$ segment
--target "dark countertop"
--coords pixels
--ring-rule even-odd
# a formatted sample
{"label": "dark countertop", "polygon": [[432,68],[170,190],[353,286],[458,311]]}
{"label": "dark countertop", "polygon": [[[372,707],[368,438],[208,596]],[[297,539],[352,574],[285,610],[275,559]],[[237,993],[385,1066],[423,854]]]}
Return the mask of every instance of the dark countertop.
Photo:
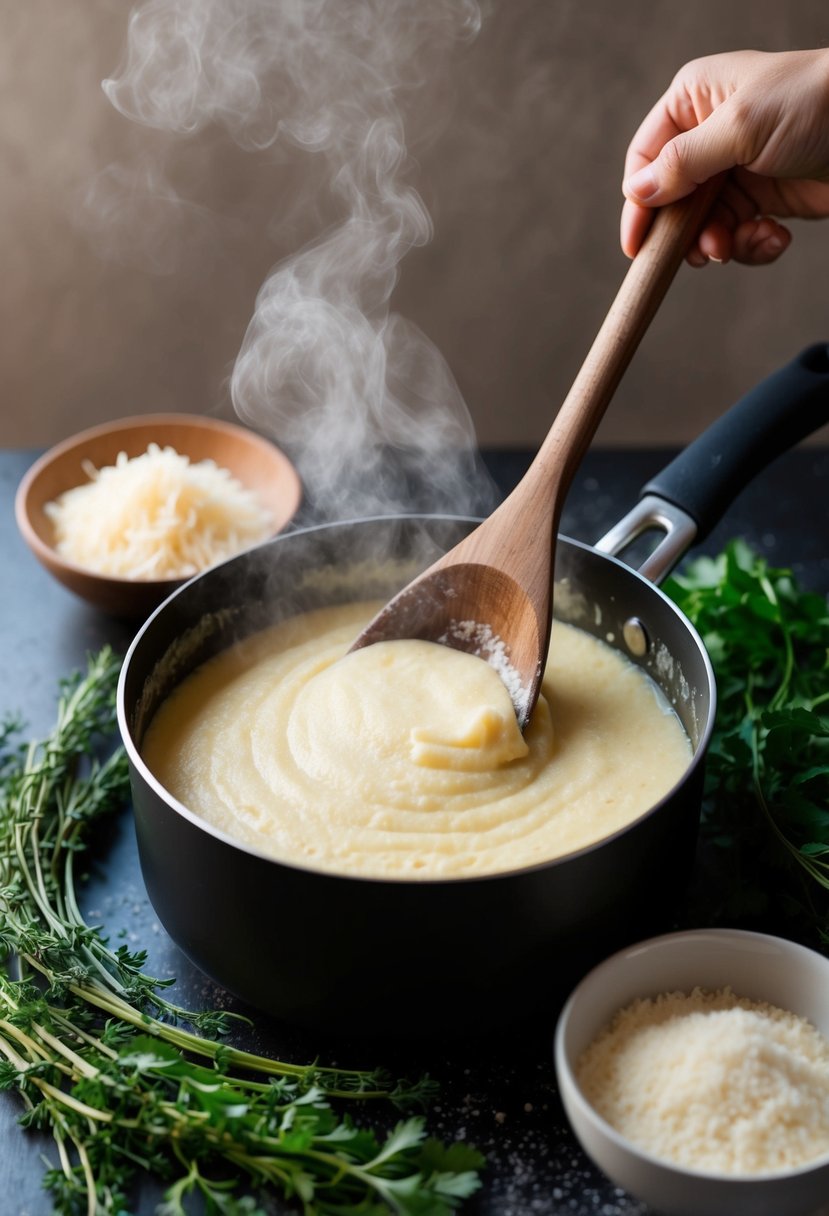
{"label": "dark countertop", "polygon": [[[396,1062],[376,1046],[346,1059],[347,1045],[321,1042],[259,1017],[252,1048],[302,1062],[318,1056],[321,1061],[370,1066],[383,1064],[400,1073],[426,1069],[443,1084],[441,1097],[429,1117],[429,1131],[446,1139],[462,1137],[478,1145],[489,1158],[482,1191],[461,1210],[485,1216],[645,1216],[646,1208],[611,1185],[582,1154],[567,1127],[556,1093],[551,1057],[552,1029],[482,1045],[435,1045],[422,1060],[407,1060],[404,1048],[395,1049]],[[36,453],[0,452],[0,537],[8,584],[0,600],[0,712],[21,711],[33,736],[52,725],[58,680],[83,664],[85,655],[107,642],[123,652],[134,630],[100,615],[57,585],[32,558],[17,532],[12,511],[15,488]],[[829,536],[826,487],[829,482],[829,449],[803,447],[783,456],[742,493],[713,534],[695,552],[717,552],[730,537],[741,536],[776,565],[792,567],[804,587],[829,591]],[[131,816],[126,811],[112,827],[96,856],[84,903],[88,918],[131,945],[148,949],[150,974],[177,977],[176,996],[181,1005],[229,1004],[227,997],[195,970],[162,930],[146,897],[137,859]],[[670,453],[653,450],[591,451],[583,463],[565,507],[562,532],[592,543],[634,504],[640,486],[663,466]],[[0,1208],[5,1216],[46,1216],[51,1206],[41,1187],[42,1153],[54,1157],[52,1142],[14,1127],[20,1109],[14,1097],[0,1096],[0,1176],[6,1180]],[[488,463],[502,491],[514,483],[529,461],[526,452],[487,454]],[[152,1185],[145,1185],[130,1209],[138,1216],[152,1213],[159,1194]],[[273,1212],[294,1210],[277,1204]]]}

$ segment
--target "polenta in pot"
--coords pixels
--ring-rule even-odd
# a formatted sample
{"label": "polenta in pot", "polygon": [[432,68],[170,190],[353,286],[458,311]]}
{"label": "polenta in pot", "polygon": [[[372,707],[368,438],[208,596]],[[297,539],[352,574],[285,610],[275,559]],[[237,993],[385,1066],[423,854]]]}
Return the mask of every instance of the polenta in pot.
{"label": "polenta in pot", "polygon": [[650,678],[611,647],[574,626],[555,622],[541,697],[522,736],[507,689],[496,671],[480,658],[423,640],[384,642],[347,654],[355,637],[381,605],[363,603],[320,609],[285,621],[246,638],[196,669],[159,708],[147,732],[142,753],[151,772],[177,801],[220,831],[278,860],[342,874],[371,877],[440,879],[504,872],[546,862],[590,845],[628,825],[660,800],[682,777],[691,761],[691,745],[675,713]]}

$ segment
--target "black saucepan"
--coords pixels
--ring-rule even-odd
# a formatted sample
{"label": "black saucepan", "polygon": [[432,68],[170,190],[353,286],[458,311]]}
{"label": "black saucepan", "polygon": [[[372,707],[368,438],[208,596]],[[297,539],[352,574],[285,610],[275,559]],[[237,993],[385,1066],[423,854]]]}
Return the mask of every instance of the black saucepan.
{"label": "black saucepan", "polygon": [[[667,926],[692,863],[699,816],[704,757],[715,713],[715,686],[709,659],[695,629],[655,585],[690,545],[708,531],[746,482],[779,453],[829,420],[829,347],[811,347],[749,394],[644,488],[639,505],[594,547],[561,537],[557,549],[555,613],[618,647],[649,672],[675,706],[693,743],[694,756],[686,775],[668,795],[630,826],[579,852],[520,871],[451,880],[379,880],[330,874],[275,861],[207,826],[162,789],[141,759],[142,736],[157,707],[191,670],[238,638],[298,612],[329,603],[389,596],[476,523],[467,518],[416,516],[363,519],[294,531],[198,576],[164,602],[137,634],[123,666],[118,695],[120,728],[129,757],[141,864],[150,899],[170,935],[201,969],[249,1004],[299,1024],[408,1035],[465,1033],[550,1012],[567,989],[592,963],[623,943]],[[645,564],[636,571],[615,557],[638,533],[654,526],[666,533]]]}

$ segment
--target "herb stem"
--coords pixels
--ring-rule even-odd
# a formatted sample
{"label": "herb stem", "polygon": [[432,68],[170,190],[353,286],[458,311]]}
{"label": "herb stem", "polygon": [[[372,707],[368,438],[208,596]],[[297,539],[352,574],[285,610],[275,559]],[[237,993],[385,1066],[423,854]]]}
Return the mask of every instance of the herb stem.
{"label": "herb stem", "polygon": [[120,664],[107,648],[89,659],[87,671],[62,685],[55,726],[48,738],[11,753],[8,739],[20,725],[0,721],[0,1088],[18,1090],[26,1125],[51,1130],[59,1163],[45,1178],[59,1216],[114,1216],[127,1210],[127,1190],[138,1172],[157,1174],[166,1179],[165,1212],[184,1215],[183,1198],[200,1191],[206,1211],[242,1214],[263,1185],[277,1188],[289,1200],[300,1198],[306,1213],[400,1211],[391,1180],[404,1178],[418,1193],[417,1213],[449,1216],[477,1186],[482,1157],[467,1145],[424,1144],[423,1121],[413,1119],[389,1141],[379,1143],[375,1133],[337,1116],[330,1102],[379,1099],[399,1105],[426,1100],[434,1085],[426,1076],[412,1086],[375,1071],[290,1063],[245,1051],[177,1024],[225,1033],[235,1015],[219,1011],[187,1012],[164,998],[158,990],[173,982],[144,975],[145,951],[112,950],[99,930],[86,924],[77,899],[75,863],[88,844],[88,829],[95,820],[122,807],[128,796],[128,771],[123,748],[98,761],[100,747],[109,748],[115,729],[115,690]]}

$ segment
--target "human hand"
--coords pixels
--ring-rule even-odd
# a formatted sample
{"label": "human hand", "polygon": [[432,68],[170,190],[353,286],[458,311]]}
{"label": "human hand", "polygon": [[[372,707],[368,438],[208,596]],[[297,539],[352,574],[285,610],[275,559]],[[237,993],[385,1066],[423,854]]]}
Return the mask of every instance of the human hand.
{"label": "human hand", "polygon": [[632,258],[642,243],[656,208],[690,194],[695,187],[717,174],[726,173],[723,188],[686,260],[696,266],[732,260],[757,265],[773,262],[789,245],[791,234],[778,218],[821,218],[829,216],[829,49],[774,53],[747,51],[720,54],[692,61],[679,70],[670,87],[641,124],[628,149],[625,164],[621,237],[623,251]]}

